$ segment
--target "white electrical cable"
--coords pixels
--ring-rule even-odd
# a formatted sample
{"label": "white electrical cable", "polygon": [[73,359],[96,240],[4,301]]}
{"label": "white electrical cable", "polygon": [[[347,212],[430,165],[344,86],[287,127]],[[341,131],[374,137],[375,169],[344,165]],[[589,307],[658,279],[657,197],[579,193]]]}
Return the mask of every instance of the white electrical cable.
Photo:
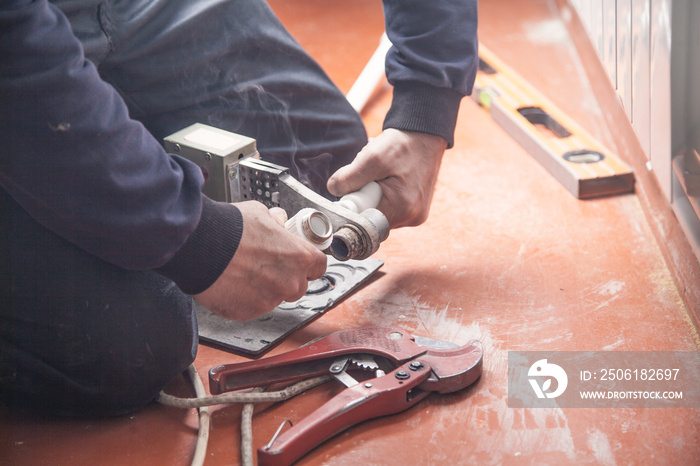
{"label": "white electrical cable", "polygon": [[273,402],[286,400],[304,391],[326,382],[332,377],[329,374],[308,379],[297,383],[279,391],[273,392],[254,393],[252,392],[241,393],[235,392],[209,396],[201,398],[183,398],[177,397],[161,392],[156,400],[165,405],[187,409],[222,404],[245,403]]}
{"label": "white electrical cable", "polygon": [[[252,420],[255,404],[253,403],[245,403],[241,413],[241,466],[254,466],[252,439]],[[261,392],[265,389],[261,387],[255,387],[252,392]]]}
{"label": "white electrical cable", "polygon": [[[209,412],[205,407],[221,404],[273,402],[283,401],[326,382],[333,377],[329,374],[304,380],[279,391],[271,392],[258,392],[254,391],[243,393],[235,392],[209,396],[205,396],[204,388],[194,365],[191,365],[188,371],[195,387],[196,398],[182,398],[169,395],[161,391],[157,399],[158,402],[164,405],[186,409],[196,408],[200,409],[199,413],[200,425],[197,443],[192,466],[200,466],[204,460],[209,433],[209,425],[210,417]],[[252,426],[248,427],[252,422],[252,407],[246,410],[245,420],[242,413],[242,423],[246,421],[246,427],[242,426],[241,453],[252,460]],[[198,393],[197,382],[202,390]],[[203,410],[207,410],[205,416],[201,415]]]}
{"label": "white electrical cable", "polygon": [[[194,455],[192,462],[192,466],[202,466],[206,457],[206,453],[208,442],[210,427],[210,413],[208,407],[198,407],[199,425],[198,435]],[[206,397],[206,391],[196,368],[192,363],[188,368],[188,374],[193,384],[197,400]]]}

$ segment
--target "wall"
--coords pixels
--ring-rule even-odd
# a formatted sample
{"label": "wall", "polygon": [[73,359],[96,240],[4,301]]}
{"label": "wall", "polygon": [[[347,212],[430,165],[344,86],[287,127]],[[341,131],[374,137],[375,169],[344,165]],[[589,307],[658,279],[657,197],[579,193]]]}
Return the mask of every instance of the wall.
{"label": "wall", "polygon": [[700,24],[700,4],[692,0],[570,0],[571,5],[575,8],[604,67],[648,160],[647,168],[653,172],[664,195],[672,207],[697,257],[700,257],[700,219],[672,169],[672,158],[689,147],[699,151],[700,92],[698,75],[700,70],[700,34],[694,25]]}

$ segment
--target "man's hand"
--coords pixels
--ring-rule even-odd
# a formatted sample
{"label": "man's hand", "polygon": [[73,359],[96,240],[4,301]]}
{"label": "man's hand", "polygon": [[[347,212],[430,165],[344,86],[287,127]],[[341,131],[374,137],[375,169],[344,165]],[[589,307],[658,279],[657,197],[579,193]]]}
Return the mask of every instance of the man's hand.
{"label": "man's hand", "polygon": [[341,168],[332,175],[328,182],[328,189],[333,195],[341,196],[357,190],[370,181],[377,181],[383,189],[383,197],[378,207],[387,217],[391,228],[420,225],[427,219],[440,165],[447,143],[443,138],[425,133],[402,131],[390,128],[369,142],[359,153],[352,163]]}
{"label": "man's hand", "polygon": [[308,280],[321,278],[326,270],[326,257],[323,253],[306,241],[287,232],[283,227],[287,215],[282,209],[274,208],[269,210],[261,203],[252,201],[235,204],[242,213],[244,226],[241,241],[234,256],[221,276],[205,291],[195,296],[200,303],[216,314],[228,319],[243,321],[252,319],[271,310],[283,301],[294,301],[302,297],[307,290]]}

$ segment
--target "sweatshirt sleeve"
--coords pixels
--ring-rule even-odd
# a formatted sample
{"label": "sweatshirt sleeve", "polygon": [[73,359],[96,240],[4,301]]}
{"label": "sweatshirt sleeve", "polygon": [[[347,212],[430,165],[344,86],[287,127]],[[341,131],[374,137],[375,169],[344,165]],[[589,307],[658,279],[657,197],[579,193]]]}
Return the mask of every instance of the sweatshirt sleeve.
{"label": "sweatshirt sleeve", "polygon": [[89,253],[122,268],[138,270],[155,270],[172,279],[187,293],[200,293],[216,280],[234,254],[243,229],[241,214],[235,206],[213,202],[201,194],[203,178],[199,168],[185,159],[166,153],[158,141],[138,122],[129,118],[126,106],[115,90],[101,79],[92,63],[85,59],[81,45],[63,14],[45,0],[7,0],[0,4],[0,122],[4,135],[0,150],[0,186],[42,225]]}
{"label": "sweatshirt sleeve", "polygon": [[452,147],[454,142],[454,131],[461,98],[471,93],[478,65],[477,14],[477,0],[383,0],[387,35],[393,44],[387,55],[386,71],[389,82],[394,86],[393,102],[384,122],[384,128],[393,128],[439,135],[448,142],[448,147]]}

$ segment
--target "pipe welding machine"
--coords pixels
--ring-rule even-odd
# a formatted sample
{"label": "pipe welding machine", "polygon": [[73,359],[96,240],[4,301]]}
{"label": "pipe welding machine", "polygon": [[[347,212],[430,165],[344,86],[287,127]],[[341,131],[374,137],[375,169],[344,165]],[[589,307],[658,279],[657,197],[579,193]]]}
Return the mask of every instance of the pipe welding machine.
{"label": "pipe welding machine", "polygon": [[196,123],[165,138],[165,147],[168,152],[180,155],[198,165],[202,170],[205,180],[202,192],[215,201],[234,203],[250,200],[258,201],[269,207],[279,207],[285,210],[289,219],[285,225],[288,230],[305,238],[326,253],[341,261],[365,259],[374,254],[389,234],[389,223],[385,216],[376,208],[382,196],[381,187],[375,182],[370,183],[357,192],[346,195],[336,202],[330,200],[313,191],[291,176],[287,167],[260,160],[255,139],[199,123]]}

